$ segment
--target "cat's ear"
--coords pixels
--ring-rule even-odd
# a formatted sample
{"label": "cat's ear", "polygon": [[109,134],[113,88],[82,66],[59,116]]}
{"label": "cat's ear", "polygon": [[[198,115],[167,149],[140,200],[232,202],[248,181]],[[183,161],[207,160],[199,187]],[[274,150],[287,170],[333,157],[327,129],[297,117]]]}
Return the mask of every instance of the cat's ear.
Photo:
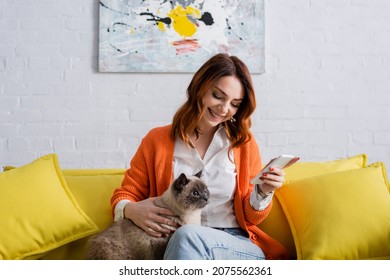
{"label": "cat's ear", "polygon": [[200,170],[199,172],[194,175],[195,176],[199,178],[201,178],[202,172],[204,170]]}
{"label": "cat's ear", "polygon": [[185,174],[183,173],[182,172],[176,180],[175,183],[175,187],[177,190],[181,190],[183,189],[185,185],[187,185],[189,181]]}

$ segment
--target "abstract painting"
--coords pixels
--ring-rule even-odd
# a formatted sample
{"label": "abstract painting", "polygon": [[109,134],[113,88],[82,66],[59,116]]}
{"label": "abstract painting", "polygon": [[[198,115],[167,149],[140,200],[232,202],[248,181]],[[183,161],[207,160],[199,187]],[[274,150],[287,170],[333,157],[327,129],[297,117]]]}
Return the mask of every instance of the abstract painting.
{"label": "abstract painting", "polygon": [[218,53],[226,53],[237,56],[245,62],[252,73],[264,73],[264,0],[185,0],[172,1],[162,0],[101,0],[99,8],[100,17],[99,22],[99,72],[176,72],[191,73],[196,71],[208,58]]}

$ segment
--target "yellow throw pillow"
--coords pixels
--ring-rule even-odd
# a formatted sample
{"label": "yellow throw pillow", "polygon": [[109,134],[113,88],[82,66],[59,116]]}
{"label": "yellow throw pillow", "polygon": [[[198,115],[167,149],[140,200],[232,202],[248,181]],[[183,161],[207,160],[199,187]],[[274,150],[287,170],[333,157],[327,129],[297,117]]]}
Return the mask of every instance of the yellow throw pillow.
{"label": "yellow throw pillow", "polygon": [[285,170],[286,174],[285,179],[285,183],[289,183],[293,181],[315,176],[333,172],[353,169],[365,167],[367,164],[367,154],[360,154],[348,158],[344,158],[330,161],[318,162],[307,162],[301,161],[289,167]]}
{"label": "yellow throw pillow", "polygon": [[338,172],[304,179],[287,184],[274,193],[280,202],[291,228],[297,251],[298,259],[390,259],[390,202],[389,185],[384,164],[377,163],[364,168]]}
{"label": "yellow throw pillow", "polygon": [[42,157],[26,165],[0,174],[0,259],[34,259],[51,250],[70,242],[97,233],[98,229],[91,219],[82,211],[70,191],[61,172],[56,154],[51,154]]}
{"label": "yellow throw pillow", "polygon": [[[115,188],[121,185],[125,170],[123,169],[63,169],[62,172],[70,190],[80,206],[83,210],[99,228],[101,232],[103,230],[113,223],[113,219],[110,202],[110,199]],[[51,251],[40,259],[46,260],[59,259],[85,259],[85,254],[87,247],[87,243],[90,236],[89,236],[66,245]]]}
{"label": "yellow throw pillow", "polygon": [[[352,157],[329,161],[321,162],[298,162],[285,170],[286,174],[285,180],[285,184],[299,179],[340,171],[365,167],[367,162],[367,156],[363,154],[352,156]],[[270,236],[281,243],[288,251],[291,259],[296,259],[297,257],[294,241],[291,231],[284,213],[278,200],[274,196],[273,203],[273,207],[267,219],[262,222],[258,227]]]}

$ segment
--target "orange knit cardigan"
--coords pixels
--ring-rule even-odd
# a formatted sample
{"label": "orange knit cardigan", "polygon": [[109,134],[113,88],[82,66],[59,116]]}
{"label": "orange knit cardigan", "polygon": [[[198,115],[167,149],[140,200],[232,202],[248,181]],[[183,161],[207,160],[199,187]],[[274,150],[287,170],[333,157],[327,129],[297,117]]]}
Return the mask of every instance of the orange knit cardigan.
{"label": "orange knit cardigan", "polygon": [[[132,201],[139,201],[150,197],[161,196],[173,180],[173,158],[175,141],[170,137],[171,133],[172,125],[152,129],[143,139],[138,149],[130,163],[130,167],[125,173],[121,187],[115,189],[111,199],[112,210],[120,200],[126,199]],[[258,147],[253,136],[248,143],[240,147],[233,150],[237,176],[237,186],[234,201],[234,208],[239,225],[249,233],[250,239],[262,249],[267,259],[288,259],[288,254],[285,248],[279,243],[267,235],[256,226],[266,218],[272,208],[272,202],[265,210],[257,211],[252,208],[249,201],[253,186],[249,181],[261,170],[261,159]]]}

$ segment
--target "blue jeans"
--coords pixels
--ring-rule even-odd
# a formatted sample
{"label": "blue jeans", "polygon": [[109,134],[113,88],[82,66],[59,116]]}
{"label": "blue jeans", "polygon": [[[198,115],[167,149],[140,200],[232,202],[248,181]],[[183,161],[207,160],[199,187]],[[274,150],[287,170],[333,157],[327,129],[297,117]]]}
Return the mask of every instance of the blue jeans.
{"label": "blue jeans", "polygon": [[173,234],[168,244],[165,252],[164,259],[169,260],[254,260],[260,260],[265,259],[265,255],[261,249],[249,239],[247,233],[243,230],[239,228],[223,229],[216,229],[207,227],[192,225],[183,225]]}

